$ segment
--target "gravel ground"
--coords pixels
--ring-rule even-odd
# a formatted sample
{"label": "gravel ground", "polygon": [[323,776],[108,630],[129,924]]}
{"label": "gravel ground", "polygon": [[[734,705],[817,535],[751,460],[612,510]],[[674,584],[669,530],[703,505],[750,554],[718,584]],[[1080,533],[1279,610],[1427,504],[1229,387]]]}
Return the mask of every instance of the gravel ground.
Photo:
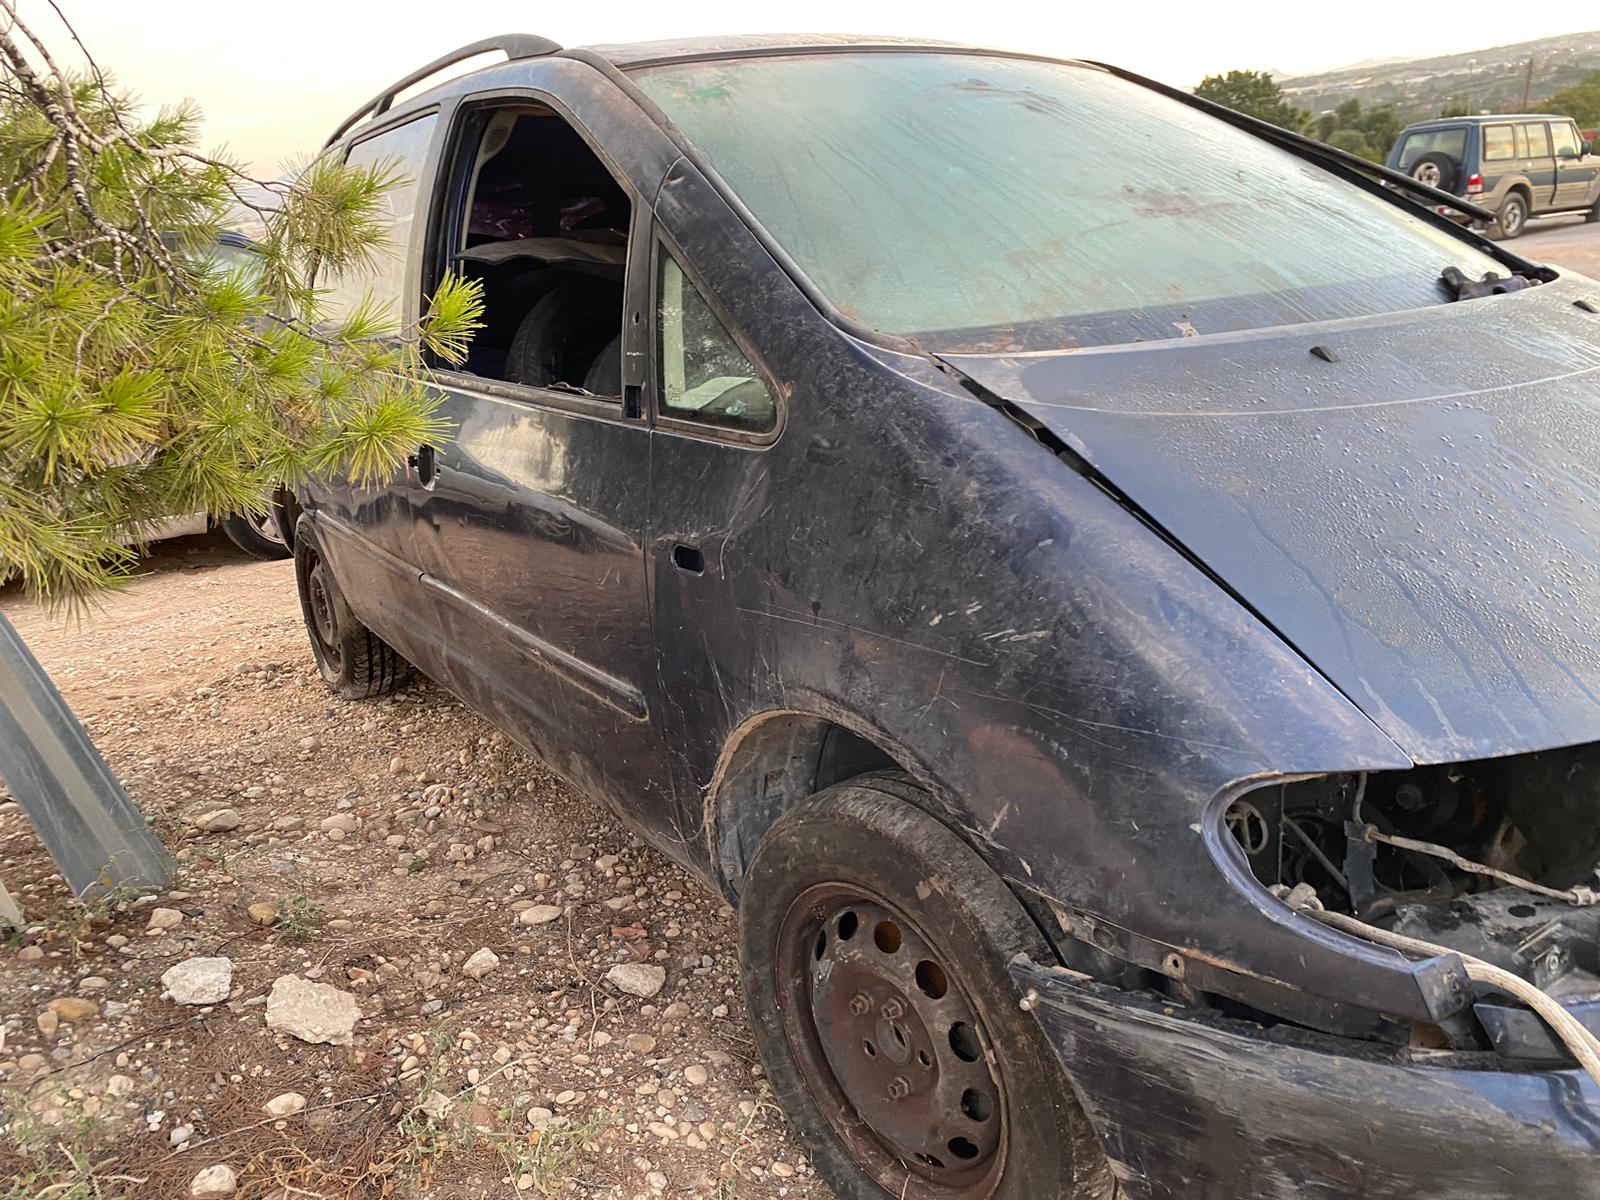
{"label": "gravel ground", "polygon": [[[14,803],[0,802],[0,870],[31,929],[0,951],[0,1199],[217,1195],[265,1197],[489,1196],[827,1198],[787,1130],[762,1080],[738,994],[732,911],[441,691],[425,683],[378,703],[343,704],[319,682],[301,626],[290,563],[248,563],[217,537],[172,542],[153,555],[144,578],[77,625],[37,611],[13,593],[0,601],[180,863],[173,892],[85,910],[76,905]],[[307,1015],[303,999],[322,990],[325,1007]]]}

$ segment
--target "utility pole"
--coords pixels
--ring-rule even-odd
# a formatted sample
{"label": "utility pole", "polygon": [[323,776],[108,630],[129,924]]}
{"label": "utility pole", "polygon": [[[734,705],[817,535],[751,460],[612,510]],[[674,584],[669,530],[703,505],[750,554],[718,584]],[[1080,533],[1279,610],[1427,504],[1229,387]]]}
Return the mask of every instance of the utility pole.
{"label": "utility pole", "polygon": [[1525,83],[1521,111],[1527,113],[1531,100],[1531,87],[1534,69],[1534,60],[1531,56],[1526,64]]}

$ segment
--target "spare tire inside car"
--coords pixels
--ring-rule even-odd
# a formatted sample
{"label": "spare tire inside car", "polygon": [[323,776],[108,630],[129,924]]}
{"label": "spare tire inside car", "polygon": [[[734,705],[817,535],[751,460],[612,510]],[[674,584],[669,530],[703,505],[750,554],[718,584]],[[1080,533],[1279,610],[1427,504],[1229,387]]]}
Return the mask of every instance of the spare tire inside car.
{"label": "spare tire inside car", "polygon": [[1447,191],[1454,191],[1460,176],[1459,163],[1450,155],[1439,152],[1430,152],[1420,155],[1412,165],[1409,173],[1416,181]]}
{"label": "spare tire inside car", "polygon": [[616,282],[596,277],[578,275],[553,287],[534,304],[516,331],[507,355],[506,376],[513,382],[531,386],[566,385],[582,387],[592,366],[619,332],[621,319],[621,288]]}

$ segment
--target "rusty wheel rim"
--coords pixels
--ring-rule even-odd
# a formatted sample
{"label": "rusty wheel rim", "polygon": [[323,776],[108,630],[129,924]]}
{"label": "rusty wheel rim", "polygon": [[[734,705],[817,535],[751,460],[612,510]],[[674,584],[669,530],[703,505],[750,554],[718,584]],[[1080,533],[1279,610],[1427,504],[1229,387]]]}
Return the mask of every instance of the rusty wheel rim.
{"label": "rusty wheel rim", "polygon": [[896,1197],[956,1200],[991,1196],[1004,1166],[1007,1107],[1002,1079],[987,1031],[941,952],[909,919],[880,897],[847,884],[824,884],[806,891],[789,909],[779,935],[779,1003],[790,1044],[811,1095],[843,1145],[880,1186]]}

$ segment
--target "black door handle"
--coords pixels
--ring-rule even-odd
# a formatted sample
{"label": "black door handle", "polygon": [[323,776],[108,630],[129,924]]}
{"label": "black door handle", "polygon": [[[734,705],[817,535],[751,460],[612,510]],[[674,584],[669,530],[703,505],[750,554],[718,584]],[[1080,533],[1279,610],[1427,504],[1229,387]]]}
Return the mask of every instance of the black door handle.
{"label": "black door handle", "polygon": [[434,448],[430,445],[422,444],[415,453],[409,454],[407,459],[409,467],[416,472],[419,483],[425,488],[432,489],[437,479],[437,467]]}
{"label": "black door handle", "polygon": [[674,546],[672,554],[674,565],[680,570],[693,575],[701,575],[704,571],[705,565],[703,553],[697,548],[680,543]]}

